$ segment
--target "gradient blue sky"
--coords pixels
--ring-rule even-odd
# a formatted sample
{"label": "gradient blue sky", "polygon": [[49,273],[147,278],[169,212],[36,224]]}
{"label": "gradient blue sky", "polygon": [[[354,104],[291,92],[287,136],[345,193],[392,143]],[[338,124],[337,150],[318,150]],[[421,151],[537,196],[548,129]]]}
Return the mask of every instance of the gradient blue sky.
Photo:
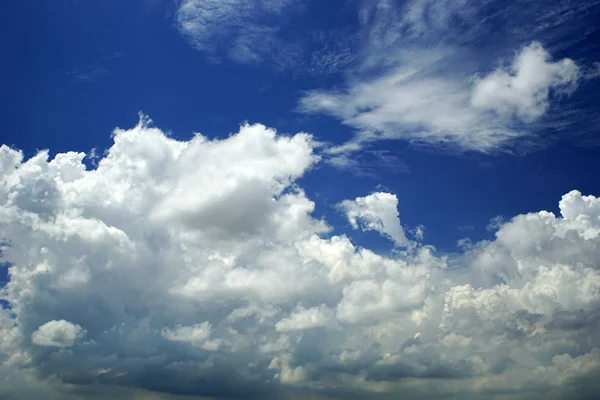
{"label": "gradient blue sky", "polygon": [[[278,30],[275,43],[253,43],[258,47],[268,47],[251,59],[230,55],[237,22],[219,22],[207,38],[215,48],[208,50],[197,49],[178,27],[176,2],[155,0],[95,1],[7,1],[0,16],[4,54],[0,75],[3,94],[0,112],[4,122],[2,142],[23,150],[28,156],[45,147],[53,153],[71,150],[88,152],[94,147],[100,153],[111,144],[110,134],[115,127],[127,128],[136,124],[139,110],[150,116],[158,126],[185,140],[197,131],[209,137],[225,137],[244,121],[263,123],[284,133],[311,132],[318,140],[340,145],[350,139],[356,130],[328,116],[298,113],[298,103],[305,91],[315,89],[331,90],[342,87],[365,52],[365,34],[357,16],[359,8],[368,6],[357,1],[338,0],[288,6],[278,15],[250,16],[260,23]],[[399,211],[406,226],[424,225],[430,243],[445,251],[455,250],[457,240],[467,235],[461,227],[474,227],[467,234],[475,239],[491,237],[485,226],[496,215],[509,216],[535,209],[557,210],[557,198],[574,187],[585,193],[600,193],[597,175],[600,165],[600,151],[597,128],[600,79],[583,80],[573,95],[551,99],[551,109],[533,123],[523,127],[535,140],[525,138],[491,151],[444,149],[432,144],[420,145],[404,140],[383,140],[370,143],[353,155],[360,162],[352,168],[336,168],[325,164],[303,178],[303,187],[313,196],[319,196],[318,214],[336,214],[328,205],[372,191],[380,185],[400,196]],[[593,68],[599,52],[598,8],[591,2],[554,2],[550,5],[518,1],[506,7],[492,1],[480,6],[475,15],[485,15],[490,25],[464,39],[465,26],[448,20],[445,37],[454,35],[466,60],[453,60],[446,70],[467,76],[495,69],[533,39],[540,41],[557,60],[568,56],[584,68]],[[441,34],[413,39],[435,50],[448,46]],[[544,9],[555,24],[534,20],[543,18]],[[387,50],[390,58],[403,44]],[[453,10],[431,11],[448,13]]]}
{"label": "gradient blue sky", "polygon": [[143,400],[208,399],[314,400],[423,398],[522,400],[596,399],[600,367],[600,0],[4,0],[0,6],[0,121],[0,391],[6,400],[123,398]]}

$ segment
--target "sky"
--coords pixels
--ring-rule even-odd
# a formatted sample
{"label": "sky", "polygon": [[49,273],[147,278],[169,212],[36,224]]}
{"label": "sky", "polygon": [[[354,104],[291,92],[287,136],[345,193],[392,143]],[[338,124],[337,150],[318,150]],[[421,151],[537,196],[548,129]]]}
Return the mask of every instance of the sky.
{"label": "sky", "polygon": [[1,86],[0,200],[0,398],[5,399],[295,399],[593,399],[600,386],[600,286],[600,0],[512,0],[104,0],[8,1],[0,5]]}

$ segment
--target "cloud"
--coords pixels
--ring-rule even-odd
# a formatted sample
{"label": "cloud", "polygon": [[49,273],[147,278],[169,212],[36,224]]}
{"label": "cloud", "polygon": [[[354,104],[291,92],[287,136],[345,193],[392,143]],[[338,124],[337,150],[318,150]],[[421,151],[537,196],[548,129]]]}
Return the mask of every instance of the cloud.
{"label": "cloud", "polygon": [[552,89],[556,94],[570,93],[576,89],[578,77],[578,68],[572,60],[564,59],[554,63],[548,60],[549,56],[539,43],[533,43],[520,50],[514,61],[511,74],[501,69],[469,82],[469,76],[446,76],[441,70],[452,62],[453,54],[427,50],[414,50],[404,55],[397,65],[374,77],[352,80],[345,89],[334,91],[313,90],[307,92],[300,102],[300,111],[307,113],[324,113],[339,119],[345,124],[354,128],[358,131],[355,143],[386,139],[398,139],[437,146],[453,146],[461,149],[488,152],[506,145],[516,138],[527,135],[527,131],[517,128],[513,115],[527,122],[540,118],[548,108]]}
{"label": "cloud", "polygon": [[516,114],[519,118],[525,121],[532,121],[545,113],[549,106],[550,92],[570,94],[577,88],[579,76],[579,69],[573,61],[567,58],[557,62],[551,62],[549,53],[544,49],[540,43],[534,42],[522,49],[513,61],[509,71],[501,68],[477,80],[474,86],[471,101],[474,107],[492,110],[502,115]]}
{"label": "cloud", "polygon": [[[567,97],[574,92],[582,81],[595,78],[594,69],[568,58],[552,59],[551,53],[570,54],[565,49],[577,34],[572,30],[589,11],[590,4],[578,2],[548,8],[544,3],[511,4],[495,2],[413,0],[409,1],[380,0],[360,2],[358,17],[360,24],[356,48],[359,58],[347,68],[343,83],[307,90],[299,101],[297,111],[307,114],[325,115],[336,119],[353,130],[350,140],[342,138],[332,149],[334,161],[352,158],[349,154],[374,146],[377,141],[393,139],[405,141],[415,145],[455,151],[499,152],[526,151],[545,142],[540,132],[557,129],[568,121],[575,122],[575,111],[583,109],[585,105],[568,102]],[[565,113],[548,113],[548,109],[558,110],[559,105],[565,106]]]}
{"label": "cloud", "polygon": [[78,325],[76,325],[64,320],[54,320],[46,323],[39,327],[32,335],[32,342],[37,345],[41,346],[60,347],[71,347],[77,339],[83,336],[86,332]]}
{"label": "cloud", "polygon": [[296,310],[288,317],[281,320],[275,325],[275,329],[280,332],[287,332],[307,330],[317,328],[324,327],[330,324],[334,317],[333,311],[328,309],[325,305],[321,305],[321,306],[308,309],[301,307]]}
{"label": "cloud", "polygon": [[[356,48],[358,39],[356,32],[346,29],[332,28],[328,25],[324,30],[313,26],[314,21],[303,19],[307,6],[306,2],[294,0],[182,0],[179,5],[175,17],[175,24],[181,35],[196,49],[206,54],[208,58],[216,62],[226,59],[242,64],[270,66],[278,71],[285,71],[295,76],[300,74],[319,75],[338,73],[357,60]],[[309,32],[299,35],[298,32],[306,32],[308,23],[312,25]]]}
{"label": "cloud", "polygon": [[246,64],[256,64],[267,61],[279,69],[287,69],[293,67],[302,51],[297,44],[285,40],[280,37],[279,33],[282,23],[282,13],[298,9],[298,2],[293,0],[184,0],[179,4],[176,14],[175,20],[178,30],[196,49],[214,57],[227,57],[235,61]]}
{"label": "cloud", "polygon": [[177,341],[191,344],[191,345],[200,347],[206,350],[218,350],[219,346],[219,340],[210,340],[211,330],[211,326],[209,322],[205,322],[200,324],[196,324],[192,326],[182,326],[180,325],[171,330],[167,329],[163,330],[162,335],[167,339],[173,341]]}
{"label": "cloud", "polygon": [[[313,215],[317,206],[297,184],[319,160],[310,134],[284,136],[261,125],[245,125],[224,140],[210,140],[199,134],[186,142],[171,139],[144,117],[135,128],[115,130],[114,143],[92,171],[85,168],[83,153],[60,153],[50,160],[46,151],[27,159],[17,150],[0,146],[0,236],[8,242],[1,259],[10,263],[10,280],[0,293],[9,306],[0,312],[0,397],[11,399],[45,398],[175,398],[184,395],[218,398],[370,398],[460,398],[505,397],[550,399],[591,397],[597,387],[600,321],[600,199],[571,191],[559,202],[560,216],[544,211],[515,216],[499,226],[494,240],[468,245],[462,254],[441,256],[432,246],[415,243],[405,251],[380,254],[358,244]],[[365,225],[404,243],[394,195],[381,192],[345,202],[357,226]]]}
{"label": "cloud", "polygon": [[487,231],[494,231],[501,227],[505,222],[503,216],[499,215],[492,218],[486,227]]}
{"label": "cloud", "polygon": [[421,241],[424,239],[425,235],[425,227],[422,225],[420,225],[411,230],[412,235],[414,236],[416,240]]}
{"label": "cloud", "polygon": [[397,210],[398,201],[396,196],[388,193],[378,192],[364,197],[359,197],[354,200],[344,200],[339,206],[346,214],[346,216],[354,229],[360,228],[365,231],[370,230],[376,231],[393,241],[396,245],[405,247],[409,245],[409,242],[400,223],[399,214]]}

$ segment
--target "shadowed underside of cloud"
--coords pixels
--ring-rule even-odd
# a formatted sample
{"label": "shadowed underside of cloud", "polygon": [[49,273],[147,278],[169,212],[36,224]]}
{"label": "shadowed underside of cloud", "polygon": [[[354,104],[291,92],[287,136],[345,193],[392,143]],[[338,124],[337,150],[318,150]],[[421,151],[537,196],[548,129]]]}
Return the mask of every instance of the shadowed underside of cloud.
{"label": "shadowed underside of cloud", "polygon": [[[220,141],[197,135],[190,141],[174,141],[144,118],[133,130],[115,130],[114,143],[95,170],[86,170],[81,153],[62,153],[49,160],[45,151],[25,161],[22,153],[4,146],[0,147],[0,237],[8,243],[2,250],[2,261],[10,262],[10,280],[1,295],[11,308],[0,312],[0,396],[6,399],[71,399],[116,397],[165,399],[181,394],[211,398],[414,398],[585,398],[599,388],[594,376],[600,374],[600,199],[573,191],[560,199],[560,216],[544,211],[517,216],[498,226],[495,241],[472,244],[468,251],[452,260],[436,254],[434,247],[412,243],[396,257],[381,255],[353,243],[346,235],[329,235],[332,228],[312,215],[315,205],[294,182],[318,162],[310,135],[282,136],[260,125],[243,125],[238,133]],[[378,231],[400,244],[407,243],[396,208],[396,195],[376,193],[341,204],[357,226]]]}

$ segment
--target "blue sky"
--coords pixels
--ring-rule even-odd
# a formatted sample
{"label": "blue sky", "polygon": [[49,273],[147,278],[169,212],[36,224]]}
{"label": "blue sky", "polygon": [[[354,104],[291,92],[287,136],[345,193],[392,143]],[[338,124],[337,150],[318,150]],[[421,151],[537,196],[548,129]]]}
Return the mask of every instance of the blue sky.
{"label": "blue sky", "polygon": [[[290,5],[275,16],[263,11],[224,10],[250,14],[235,18],[227,13],[204,38],[214,49],[202,50],[178,30],[177,5],[170,1],[10,2],[3,13],[5,61],[2,66],[4,142],[30,154],[46,147],[52,152],[102,150],[109,146],[112,129],[135,125],[139,110],[147,114],[161,127],[179,138],[189,138],[195,131],[211,137],[222,137],[236,130],[241,122],[259,122],[285,133],[310,132],[319,140],[340,145],[354,136],[355,130],[328,116],[298,113],[298,102],[307,90],[320,89],[329,90],[341,87],[365,51],[357,9],[367,11],[368,7],[352,1],[313,2]],[[473,226],[475,239],[488,237],[485,227],[490,219],[498,215],[509,216],[535,209],[556,209],[557,197],[574,187],[586,193],[598,193],[598,148],[595,127],[599,80],[583,80],[573,95],[551,100],[551,111],[523,129],[533,136],[485,153],[416,145],[403,140],[377,141],[367,145],[352,157],[361,157],[360,166],[338,170],[326,165],[305,177],[305,189],[333,203],[384,186],[401,196],[400,211],[408,225],[425,225],[431,243],[450,252],[463,234],[458,227]],[[462,54],[449,56],[451,64],[443,67],[464,77],[491,70],[534,39],[546,44],[555,59],[570,57],[584,68],[594,68],[598,31],[593,24],[596,9],[592,3],[556,4],[556,16],[546,5],[535,3],[529,7],[517,2],[511,7],[501,7],[494,3],[472,12],[477,16],[489,14],[490,21],[477,36],[463,37],[466,27],[441,26],[460,41]],[[255,18],[262,25],[279,31],[272,37],[282,44],[272,44],[254,59],[238,59],[229,53],[244,18]],[[416,45],[449,46],[435,32],[427,37],[414,39]],[[528,15],[542,14],[538,9],[546,10],[555,26],[545,27]],[[336,51],[343,52],[337,65],[333,60]],[[321,206],[317,212],[330,214],[333,210]],[[286,64],[276,59],[292,53]],[[553,114],[569,113],[558,120]],[[430,11],[449,14],[454,10]]]}
{"label": "blue sky", "polygon": [[[27,243],[66,254],[78,244],[51,245],[19,225],[7,216],[17,208],[45,218],[75,214],[121,230],[135,243],[181,233],[180,220],[199,218],[210,227],[248,233],[259,223],[242,213],[272,209],[255,199],[272,196],[279,203],[288,192],[299,205],[310,199],[315,207],[298,224],[294,248],[303,248],[309,230],[324,241],[347,237],[356,248],[372,249],[376,256],[418,264],[426,249],[440,259],[460,264],[465,271],[484,270],[507,284],[512,275],[482,267],[504,245],[520,266],[542,255],[518,261],[519,240],[535,240],[537,233],[515,233],[527,214],[545,210],[559,215],[556,224],[568,222],[571,204],[582,202],[579,220],[594,225],[580,237],[595,237],[595,201],[600,192],[600,113],[600,5],[599,1],[317,0],[61,0],[5,2],[0,9],[0,38],[4,56],[0,66],[2,137],[8,167],[22,150],[18,179],[5,169],[6,202],[1,239],[16,249],[1,252],[4,263],[34,266],[60,262],[62,255],[43,261],[26,258]],[[78,379],[59,356],[36,350],[34,345],[58,348],[70,347],[86,332],[91,337],[97,328],[76,321],[79,311],[66,303],[56,309],[23,300],[15,286],[2,301],[24,311],[15,332],[28,338],[17,352],[31,356],[34,365],[49,357],[54,360],[42,375],[60,372]],[[108,182],[89,193],[69,186],[70,178],[45,161],[24,162],[46,148],[50,158],[65,152],[73,165],[86,164],[89,173],[102,163],[134,169],[121,173],[100,171],[86,179]],[[311,333],[314,337],[297,345],[295,356],[280,353],[260,375],[276,369],[281,385],[291,384],[301,394],[320,385],[300,385],[295,378],[327,373],[297,355],[298,349],[311,348],[323,332]],[[313,320],[332,315],[334,300],[316,294],[297,303],[266,299],[246,306],[271,310],[278,307],[288,316],[279,320],[281,328],[314,307]],[[182,318],[165,317],[163,337],[179,343],[186,334],[202,338],[207,326],[189,316],[193,305],[181,303],[168,311]],[[173,155],[196,142],[196,133],[223,145],[213,160],[210,145],[187,158],[161,158],[136,134],[143,131],[152,139],[158,128],[157,149]],[[196,200],[208,193],[221,193],[219,186],[235,185],[236,194],[210,209],[221,222],[196,215]],[[438,277],[455,283],[438,293],[441,302],[467,283],[476,289],[493,290],[480,271],[471,276]],[[149,374],[139,377],[137,386],[114,375],[105,375],[109,384],[175,394],[173,387],[148,384]],[[57,282],[86,282],[97,266],[114,256],[109,255],[60,278]],[[122,199],[133,199],[131,205],[112,209],[111,200],[100,198],[103,188],[113,186]],[[189,384],[187,375],[181,377],[182,393],[219,396],[219,390]],[[132,217],[135,207],[170,228],[161,233]],[[217,231],[209,231],[222,249],[251,264],[255,256],[231,249]],[[258,123],[294,139],[289,146],[267,134],[251,133]],[[597,271],[599,259],[585,244],[577,253]],[[219,329],[218,300],[213,311],[204,310],[213,330]],[[210,179],[212,171],[234,167],[238,159],[252,163]],[[401,392],[432,398],[435,393],[393,386]],[[310,162],[299,132],[312,134]],[[127,137],[143,150],[128,150],[114,138]],[[569,263],[550,251],[544,254],[549,265]],[[587,353],[565,351],[572,359],[598,356],[591,347]],[[341,300],[336,311],[340,323],[358,321],[346,316]],[[232,339],[202,340],[203,351]],[[248,186],[241,170],[261,169]],[[167,187],[182,195],[180,200],[155,193]],[[258,243],[278,242],[256,227]],[[52,330],[74,340],[43,339]],[[364,376],[380,373],[389,378],[401,372],[370,370]],[[168,261],[187,263],[198,255],[183,255]],[[108,340],[100,353],[107,357],[115,344]],[[594,313],[598,304],[591,300],[580,307]],[[566,199],[559,208],[560,197],[574,190],[581,192]],[[531,244],[532,248],[555,242],[547,238]],[[83,301],[74,295],[52,303]],[[338,290],[348,296],[359,284]],[[334,379],[321,381],[321,387],[334,387]],[[154,171],[154,175],[138,175],[138,168]],[[45,326],[40,315],[55,315]],[[240,296],[227,305],[242,307]],[[237,153],[237,141],[250,147]],[[67,151],[87,154],[83,161]],[[117,371],[120,365],[94,367]],[[99,311],[99,318],[120,321]],[[123,320],[133,323],[137,310]],[[77,399],[92,395],[68,392]],[[247,383],[260,394],[263,386]],[[149,190],[137,201],[138,190]],[[178,253],[172,247],[160,254]]]}

